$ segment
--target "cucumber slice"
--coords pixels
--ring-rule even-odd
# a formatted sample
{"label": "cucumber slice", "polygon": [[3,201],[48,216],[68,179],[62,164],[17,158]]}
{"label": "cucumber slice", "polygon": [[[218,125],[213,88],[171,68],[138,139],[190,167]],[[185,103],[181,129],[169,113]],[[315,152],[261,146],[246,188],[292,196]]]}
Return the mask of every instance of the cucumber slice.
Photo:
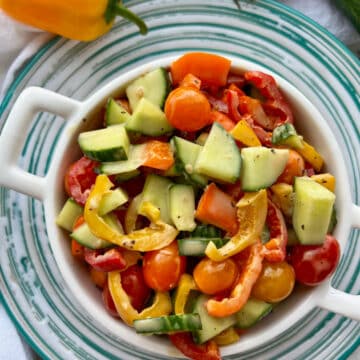
{"label": "cucumber slice", "polygon": [[235,183],[240,177],[241,160],[240,152],[232,136],[218,123],[214,123],[203,147],[197,159],[194,170],[213,179],[225,182]]}
{"label": "cucumber slice", "polygon": [[130,142],[126,131],[123,125],[115,125],[110,127],[102,129],[84,132],[80,133],[78,140],[79,145],[83,153],[88,157],[94,160],[101,161],[107,161],[126,160],[128,157],[128,153]]}
{"label": "cucumber slice", "polygon": [[150,136],[158,136],[166,134],[172,132],[173,128],[168,121],[166,117],[164,112],[156,105],[151,102],[145,98],[143,98],[138,102],[137,106],[129,120],[127,122],[125,126],[128,131],[139,133]]}
{"label": "cucumber slice", "polygon": [[225,239],[217,237],[213,238],[192,237],[190,238],[183,238],[177,240],[179,250],[179,254],[185,256],[205,256],[205,252],[206,248],[210,241],[214,243],[217,248],[222,247],[226,243],[228,239]]}
{"label": "cucumber slice", "polygon": [[136,177],[141,174],[140,170],[136,169],[131,171],[115,175],[115,183],[120,183],[125,182]]}
{"label": "cucumber slice", "polygon": [[243,191],[256,191],[271,186],[277,179],[283,171],[288,160],[289,153],[289,149],[275,149],[263,147],[249,147],[241,149],[242,165],[241,183]]}
{"label": "cucumber slice", "polygon": [[[99,249],[106,248],[114,246],[114,244],[110,242],[100,238],[96,236],[91,232],[90,228],[86,222],[77,227],[70,235],[71,239],[72,238],[82,245],[89,248],[94,250]],[[121,224],[118,220],[114,214],[108,214],[103,217],[105,222],[110,226],[120,233],[123,233],[123,229]]]}
{"label": "cucumber slice", "polygon": [[182,138],[174,136],[171,140],[171,144],[173,148],[176,162],[176,166],[184,175],[186,179],[196,186],[205,187],[208,182],[208,178],[200,174],[194,169],[196,161],[200,152],[202,148],[200,145],[191,142]]}
{"label": "cucumber slice", "polygon": [[201,344],[205,342],[214,337],[223,331],[235,324],[237,320],[235,315],[233,315],[221,318],[217,318],[209,315],[206,309],[205,304],[210,298],[209,296],[202,294],[195,302],[193,313],[199,314],[201,320],[202,326],[202,330],[195,330],[193,333],[193,337],[195,342]]}
{"label": "cucumber slice", "polygon": [[303,148],[302,137],[298,135],[295,128],[292,124],[286,123],[278,126],[273,130],[272,137],[272,143],[274,144],[283,145],[287,145],[292,148],[296,149]]}
{"label": "cucumber slice", "polygon": [[212,225],[204,224],[199,224],[191,234],[191,237],[202,237],[209,238],[222,237],[222,230]]}
{"label": "cucumber slice", "polygon": [[[168,179],[164,177],[154,174],[150,174],[146,178],[142,193],[142,199],[140,203],[138,208],[141,209],[144,202],[149,202],[160,209],[160,216],[163,221],[169,224],[172,224],[170,213],[169,204],[169,190],[173,183]],[[141,216],[146,214],[143,214],[140,212]]]}
{"label": "cucumber slice", "polygon": [[114,210],[128,201],[128,196],[125,191],[120,188],[117,188],[103,195],[103,196],[100,202],[98,210],[99,215],[102,216],[109,213]]}
{"label": "cucumber slice", "polygon": [[126,94],[129,100],[130,106],[133,111],[137,108],[139,102],[142,98],[146,98],[153,104],[161,108],[164,106],[167,96],[171,89],[171,84],[170,80],[169,75],[166,69],[162,68],[158,68],[138,78],[128,85],[126,89]]}
{"label": "cucumber slice", "polygon": [[141,144],[137,145],[130,145],[128,156],[127,160],[111,162],[107,162],[103,163],[98,167],[100,172],[108,175],[121,174],[128,174],[132,172],[137,170],[143,164],[146,157],[146,144]]}
{"label": "cucumber slice", "polygon": [[198,314],[181,314],[177,315],[172,315],[164,316],[153,318],[141,319],[135,320],[133,324],[135,329],[137,333],[148,334],[163,334],[170,333],[178,331],[192,331],[197,330],[202,328],[200,317]]}
{"label": "cucumber slice", "polygon": [[243,307],[236,315],[236,321],[235,326],[239,328],[248,328],[254,325],[265,316],[270,313],[273,307],[271,304],[254,298],[249,298],[245,305]]}
{"label": "cucumber slice", "polygon": [[179,231],[192,231],[196,228],[196,224],[194,220],[195,216],[195,196],[193,188],[191,185],[180,184],[172,185],[169,191],[170,205],[170,215],[171,219],[175,226]]}
{"label": "cucumber slice", "polygon": [[66,230],[71,232],[73,230],[73,226],[76,220],[83,212],[83,207],[77,203],[72,198],[68,198],[56,219],[56,224]]}
{"label": "cucumber slice", "polygon": [[322,244],[328,231],[335,201],[335,194],[330,191],[326,188],[315,181],[307,177],[296,177],[294,186],[295,192],[294,208],[292,217],[293,227],[298,238],[301,244],[308,245],[315,245]]}
{"label": "cucumber slice", "polygon": [[131,116],[123,106],[119,103],[114,100],[115,99],[110,98],[107,103],[106,107],[105,118],[106,126],[110,126],[120,124],[126,123],[130,118]]}

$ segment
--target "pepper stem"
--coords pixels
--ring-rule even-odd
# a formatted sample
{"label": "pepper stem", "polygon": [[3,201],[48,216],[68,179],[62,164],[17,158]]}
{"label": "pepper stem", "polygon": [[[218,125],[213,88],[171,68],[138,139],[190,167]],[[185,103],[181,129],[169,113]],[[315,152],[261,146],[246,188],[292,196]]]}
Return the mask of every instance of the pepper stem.
{"label": "pepper stem", "polygon": [[132,22],[138,26],[141,34],[144,35],[147,33],[148,29],[144,21],[138,16],[128,9],[117,0],[109,0],[108,8],[107,9],[105,15],[105,19],[108,23],[112,21],[116,16],[120,16]]}

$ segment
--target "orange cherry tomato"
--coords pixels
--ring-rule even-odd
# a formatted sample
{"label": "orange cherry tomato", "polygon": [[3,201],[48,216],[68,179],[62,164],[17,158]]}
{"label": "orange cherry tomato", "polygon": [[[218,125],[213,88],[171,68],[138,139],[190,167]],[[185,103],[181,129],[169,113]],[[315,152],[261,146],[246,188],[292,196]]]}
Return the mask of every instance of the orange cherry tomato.
{"label": "orange cherry tomato", "polygon": [[223,261],[217,262],[213,261],[208,258],[204,258],[199,262],[195,268],[193,273],[194,279],[198,287],[202,292],[207,294],[212,295],[231,289],[235,282],[238,276],[238,269],[235,262],[231,259],[227,259]]}
{"label": "orange cherry tomato", "polygon": [[271,263],[264,260],[262,271],[254,286],[252,290],[252,295],[256,298],[268,302],[278,302],[283,300],[289,296],[293,290],[295,282],[295,271],[291,265],[284,261],[283,262]]}
{"label": "orange cherry tomato", "polygon": [[294,150],[290,149],[289,152],[289,157],[286,165],[284,170],[277,180],[277,182],[281,182],[286,183],[292,185],[294,182],[294,178],[298,176],[302,176],[305,168],[305,164],[304,160],[301,155]]}
{"label": "orange cherry tomato", "polygon": [[144,255],[143,262],[143,271],[145,283],[151,288],[157,291],[164,292],[172,289],[177,285],[181,275],[185,272],[186,262],[186,257],[179,255],[177,243],[178,242],[174,241],[171,244],[161,249],[148,252]]}
{"label": "orange cherry tomato", "polygon": [[165,113],[168,120],[173,127],[182,131],[197,131],[209,124],[211,108],[210,104],[206,96],[197,89],[193,87],[178,87],[171,92],[168,97],[165,104]]}

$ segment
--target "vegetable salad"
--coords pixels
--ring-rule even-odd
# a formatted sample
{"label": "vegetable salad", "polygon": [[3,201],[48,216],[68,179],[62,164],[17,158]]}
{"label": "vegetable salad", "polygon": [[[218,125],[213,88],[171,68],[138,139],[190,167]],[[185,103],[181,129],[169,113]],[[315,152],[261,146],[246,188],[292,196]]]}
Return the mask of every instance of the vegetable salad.
{"label": "vegetable salad", "polygon": [[166,336],[186,356],[192,359],[221,359],[219,347],[240,341],[244,332],[270,314],[274,306],[291,295],[297,283],[314,286],[325,280],[334,272],[340,256],[339,244],[331,234],[336,224],[334,175],[323,172],[324,161],[320,153],[298,133],[291,107],[273,77],[260,71],[231,72],[231,61],[219,55],[204,53],[187,53],[172,63],[169,69],[160,68],[152,70],[128,84],[122,97],[108,99],[104,113],[103,128],[79,133],[78,142],[84,156],[70,165],[65,176],[65,188],[68,198],[57,218],[57,224],[70,233],[72,255],[88,267],[90,280],[101,290],[105,309],[139,333]]}

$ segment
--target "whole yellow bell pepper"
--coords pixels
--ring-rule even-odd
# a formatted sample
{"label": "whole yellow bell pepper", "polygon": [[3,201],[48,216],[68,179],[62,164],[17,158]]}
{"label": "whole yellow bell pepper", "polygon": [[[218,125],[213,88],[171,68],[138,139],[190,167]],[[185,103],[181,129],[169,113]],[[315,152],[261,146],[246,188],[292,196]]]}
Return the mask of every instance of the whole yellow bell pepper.
{"label": "whole yellow bell pepper", "polygon": [[0,7],[6,14],[20,22],[71,39],[83,41],[90,41],[99,37],[109,31],[113,24],[116,16],[121,16],[136,24],[139,28],[142,34],[146,34],[147,30],[146,24],[139,17],[123,6],[119,0],[73,0],[69,1],[59,0],[0,0]]}
{"label": "whole yellow bell pepper", "polygon": [[119,315],[124,322],[130,326],[132,326],[133,322],[138,319],[143,319],[151,317],[157,317],[166,315],[170,314],[172,310],[172,306],[171,299],[168,292],[156,292],[152,305],[146,308],[139,313],[131,304],[131,300],[123,288],[121,282],[121,272],[115,271],[108,273],[108,283],[109,289],[117,311]]}
{"label": "whole yellow bell pepper", "polygon": [[239,223],[239,227],[238,231],[225,245],[218,249],[213,242],[209,243],[205,251],[206,255],[213,261],[222,261],[238,253],[258,240],[265,223],[267,214],[267,191],[263,189],[257,192],[246,193],[239,201],[237,204],[237,216]]}
{"label": "whole yellow bell pepper", "polygon": [[148,227],[134,231],[128,234],[122,234],[105,222],[104,218],[99,215],[98,210],[103,195],[109,192],[113,185],[106,175],[101,174],[97,176],[95,184],[90,193],[84,207],[84,218],[90,229],[93,234],[98,237],[130,250],[142,251],[150,251],[159,249],[168,245],[176,238],[178,232],[174,227],[167,224],[159,219],[160,215],[159,211],[149,203],[145,204],[143,211],[147,211],[151,223]]}

